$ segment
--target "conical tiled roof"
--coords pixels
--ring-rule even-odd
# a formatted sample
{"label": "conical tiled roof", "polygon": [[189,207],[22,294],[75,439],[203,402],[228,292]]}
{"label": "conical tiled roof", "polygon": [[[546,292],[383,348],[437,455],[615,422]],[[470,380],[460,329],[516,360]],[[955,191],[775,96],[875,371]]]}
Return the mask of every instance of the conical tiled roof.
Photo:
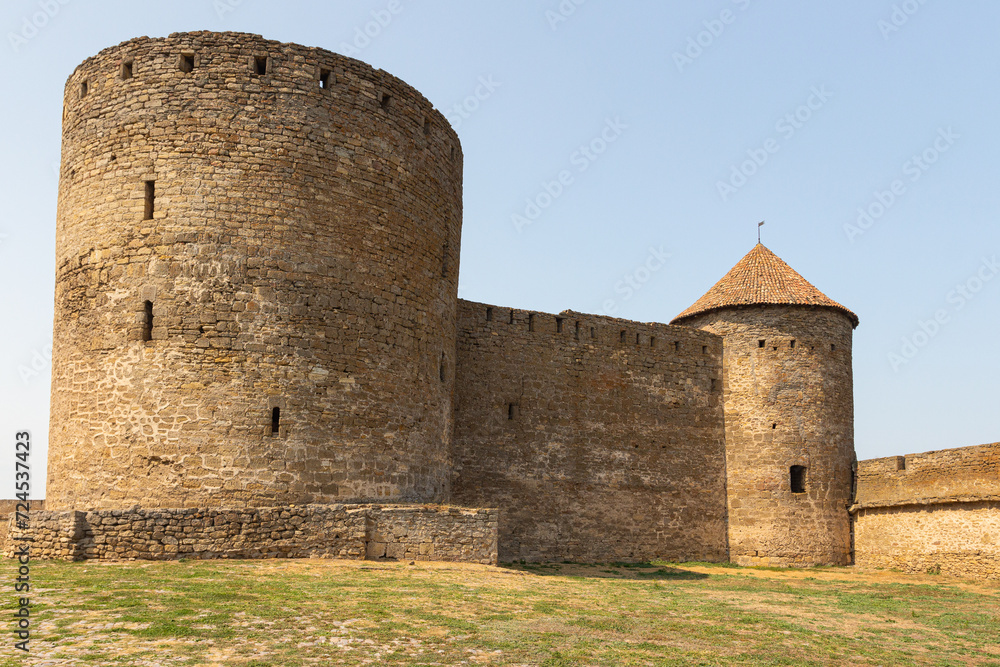
{"label": "conical tiled roof", "polygon": [[694,315],[728,307],[754,305],[799,305],[829,307],[841,311],[849,317],[854,327],[858,325],[859,319],[853,312],[826,296],[763,245],[759,243],[703,296],[690,307],[672,320],[671,324],[678,324],[681,320]]}

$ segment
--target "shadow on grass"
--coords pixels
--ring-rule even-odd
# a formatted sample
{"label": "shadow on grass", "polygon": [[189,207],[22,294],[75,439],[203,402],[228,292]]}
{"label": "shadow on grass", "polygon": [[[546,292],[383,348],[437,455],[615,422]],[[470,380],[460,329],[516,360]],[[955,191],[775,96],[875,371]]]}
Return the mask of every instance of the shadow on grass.
{"label": "shadow on grass", "polygon": [[641,563],[624,563],[590,564],[566,562],[558,563],[535,563],[514,562],[500,564],[501,568],[543,576],[556,576],[602,578],[660,581],[707,580],[711,575],[684,569],[679,567],[647,562]]}

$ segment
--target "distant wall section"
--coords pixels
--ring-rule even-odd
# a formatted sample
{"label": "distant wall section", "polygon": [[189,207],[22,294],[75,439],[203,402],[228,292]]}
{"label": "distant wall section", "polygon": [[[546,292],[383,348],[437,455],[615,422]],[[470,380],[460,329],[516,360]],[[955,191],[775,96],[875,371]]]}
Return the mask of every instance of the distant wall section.
{"label": "distant wall section", "polygon": [[570,312],[557,315],[516,310],[459,300],[453,503],[500,508],[499,560],[641,561],[655,558],[722,561],[726,559],[725,461],[721,385],[721,337],[688,328],[635,322]]}
{"label": "distant wall section", "polygon": [[856,502],[852,510],[854,515],[855,561],[859,567],[896,569],[908,572],[935,572],[979,578],[1000,578],[1000,443],[859,461]]}

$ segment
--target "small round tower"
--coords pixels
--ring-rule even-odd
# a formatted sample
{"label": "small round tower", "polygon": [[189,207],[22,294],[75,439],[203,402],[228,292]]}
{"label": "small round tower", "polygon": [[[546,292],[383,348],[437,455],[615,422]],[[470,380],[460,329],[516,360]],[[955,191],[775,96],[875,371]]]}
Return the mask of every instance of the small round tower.
{"label": "small round tower", "polygon": [[727,461],[727,483],[730,561],[744,565],[806,566],[824,564],[848,564],[851,560],[850,505],[855,461],[853,426],[852,336],[859,319],[854,313],[822,293],[760,243],[698,301],[671,322],[723,335],[723,384]]}
{"label": "small round tower", "polygon": [[65,89],[56,248],[57,260],[48,494],[48,508],[238,507],[319,502],[398,501],[439,502],[449,499],[458,261],[462,212],[462,154],[457,136],[443,116],[417,91],[388,73],[335,53],[239,33],[196,32],[127,41],[84,61],[69,78]]}

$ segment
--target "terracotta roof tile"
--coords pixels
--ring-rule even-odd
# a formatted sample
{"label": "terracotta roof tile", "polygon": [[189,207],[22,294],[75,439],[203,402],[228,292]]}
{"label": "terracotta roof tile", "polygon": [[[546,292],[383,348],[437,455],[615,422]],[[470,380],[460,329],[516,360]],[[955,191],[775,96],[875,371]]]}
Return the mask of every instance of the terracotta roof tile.
{"label": "terracotta roof tile", "polygon": [[851,319],[853,326],[858,326],[858,317],[847,308],[827,297],[763,245],[759,243],[703,296],[690,307],[672,320],[671,324],[677,324],[685,318],[725,307],[766,304],[777,305],[801,305],[829,307],[841,311]]}

